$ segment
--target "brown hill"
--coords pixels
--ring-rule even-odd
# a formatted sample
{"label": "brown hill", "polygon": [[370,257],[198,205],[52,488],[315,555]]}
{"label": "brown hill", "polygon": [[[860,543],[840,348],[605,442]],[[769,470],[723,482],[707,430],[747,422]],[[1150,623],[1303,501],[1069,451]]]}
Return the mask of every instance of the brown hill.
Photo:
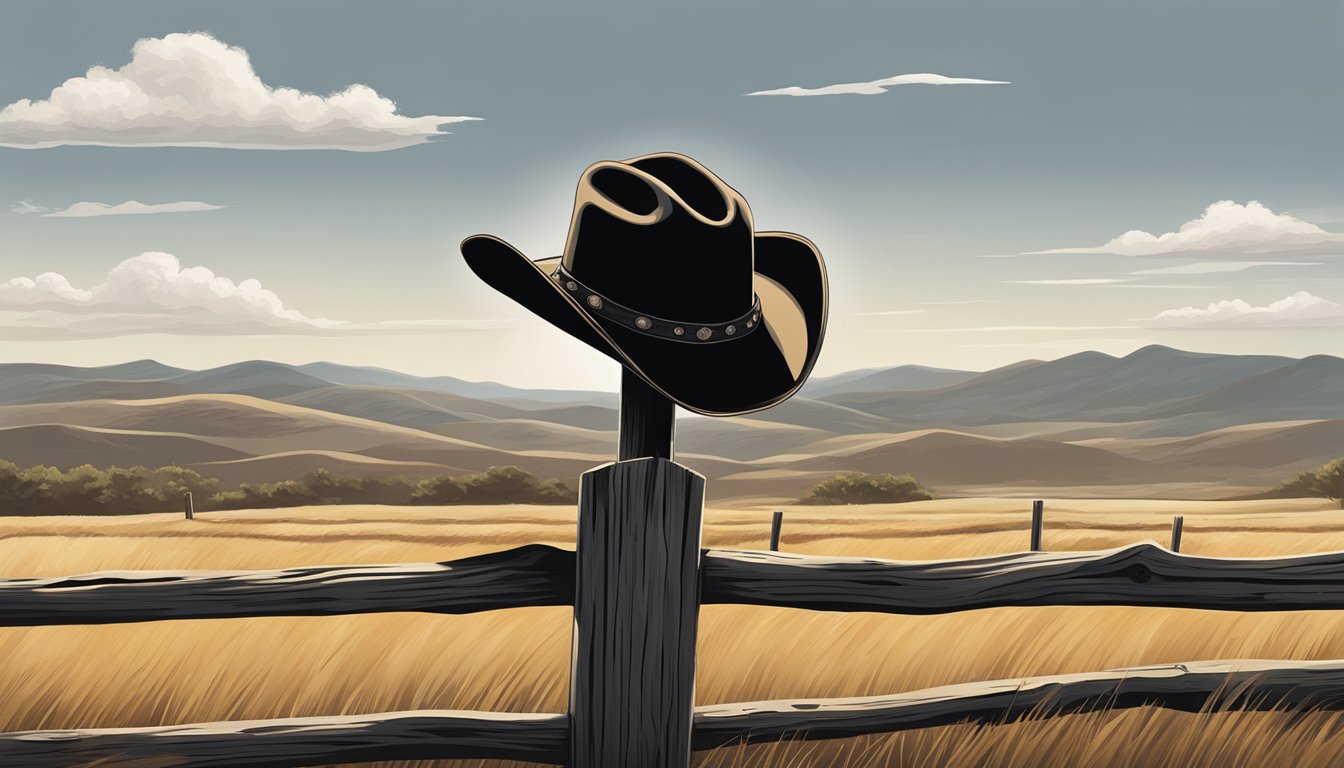
{"label": "brown hill", "polygon": [[101,467],[142,465],[148,467],[242,458],[246,454],[186,435],[80,427],[61,424],[36,424],[24,426],[0,428],[0,458],[21,466],[44,465],[66,469],[85,464]]}
{"label": "brown hill", "polygon": [[912,474],[926,484],[982,484],[1003,482],[1084,483],[1136,482],[1138,477],[1149,483],[1168,474],[1163,467],[1098,448],[1037,439],[1004,440],[942,430],[925,430],[865,443],[858,449],[796,459],[787,465],[789,469],[906,473]]}

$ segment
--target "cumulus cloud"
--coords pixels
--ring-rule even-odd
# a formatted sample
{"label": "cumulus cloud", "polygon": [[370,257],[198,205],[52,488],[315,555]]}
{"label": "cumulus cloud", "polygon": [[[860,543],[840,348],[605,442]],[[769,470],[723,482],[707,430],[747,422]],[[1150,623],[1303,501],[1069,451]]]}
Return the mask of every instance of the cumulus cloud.
{"label": "cumulus cloud", "polygon": [[240,328],[277,330],[332,327],[333,321],[311,318],[285,306],[277,295],[252,278],[236,282],[201,266],[184,268],[176,256],[161,252],[147,252],[117,264],[100,284],[87,288],[76,287],[64,276],[53,271],[40,274],[34,278],[18,277],[0,283],[0,310],[25,310],[37,312],[37,324],[57,324],[77,330],[82,327],[93,329],[102,324],[112,330]]}
{"label": "cumulus cloud", "polygon": [[0,339],[66,339],[150,333],[209,335],[285,334],[290,335],[343,335],[440,333],[491,329],[517,324],[514,320],[481,319],[401,320],[361,323],[310,317],[285,305],[278,296],[255,279],[233,280],[202,266],[183,267],[176,255],[160,252],[147,252],[117,264],[100,283],[87,288],[74,285],[65,275],[54,272],[0,281]]}
{"label": "cumulus cloud", "polygon": [[1250,254],[1280,251],[1306,251],[1332,247],[1344,247],[1344,233],[1329,232],[1316,225],[1287,214],[1276,213],[1254,199],[1244,205],[1225,199],[1209,205],[1200,217],[1182,224],[1177,231],[1156,235],[1140,230],[1130,230],[1100,246],[1063,248],[1026,252],[1031,255],[1048,254],[1109,254],[1129,256],[1157,256],[1198,252],[1211,253]]}
{"label": "cumulus cloud", "polygon": [[899,75],[866,82],[836,84],[812,88],[794,86],[751,92],[745,95],[752,96],[812,96],[835,95],[874,95],[886,93],[886,88],[899,85],[990,85],[1011,84],[1007,81],[999,81],[969,78],[950,77],[929,73]]}
{"label": "cumulus cloud", "polygon": [[31,200],[21,200],[10,208],[11,212],[20,215],[39,214],[48,211],[48,208],[36,204]]}
{"label": "cumulus cloud", "polygon": [[91,217],[115,215],[129,215],[194,212],[219,210],[226,207],[197,201],[185,201],[156,204],[146,204],[135,201],[129,201],[117,204],[81,201],[74,204],[65,209],[42,214],[45,217]]}
{"label": "cumulus cloud", "polygon": [[1299,291],[1287,297],[1264,306],[1254,306],[1240,299],[1222,300],[1201,308],[1190,306],[1162,311],[1152,318],[1151,325],[1162,328],[1221,329],[1308,327],[1344,327],[1344,305],[1314,295],[1306,291]]}
{"label": "cumulus cloud", "polygon": [[22,99],[0,109],[0,146],[33,149],[67,145],[220,147],[258,149],[335,149],[355,151],[383,151],[420,144],[445,133],[439,126],[479,118],[464,116],[427,115],[416,117],[398,114],[396,104],[366,85],[356,84],[326,96],[264,84],[257,75],[246,52],[203,33],[174,33],[161,38],[141,39],[134,45],[130,62],[118,69],[96,66],[56,87],[45,100]]}

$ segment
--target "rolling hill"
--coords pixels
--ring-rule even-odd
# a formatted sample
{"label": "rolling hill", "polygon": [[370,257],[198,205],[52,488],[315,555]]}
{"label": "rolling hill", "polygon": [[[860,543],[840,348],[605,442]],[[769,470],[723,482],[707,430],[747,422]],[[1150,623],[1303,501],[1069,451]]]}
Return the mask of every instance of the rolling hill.
{"label": "rolling hill", "polygon": [[[1147,484],[1207,495],[1226,485],[1266,484],[1344,454],[1344,362],[1341,358],[1217,355],[1150,346],[1120,358],[1090,351],[1049,361],[1029,360],[982,373],[912,366],[856,371],[810,381],[801,394],[772,409],[729,419],[681,415],[677,427],[678,459],[711,479],[710,495],[799,493],[818,479],[840,470],[907,472],[937,488],[1137,487]],[[143,360],[94,368],[31,364],[0,364],[0,457],[19,463],[114,465],[168,463],[187,464],[231,483],[278,480],[319,468],[370,475],[459,473],[512,463],[547,477],[571,478],[614,456],[617,418],[614,393],[537,390],[325,363],[299,365],[252,360],[203,371],[189,371]]]}

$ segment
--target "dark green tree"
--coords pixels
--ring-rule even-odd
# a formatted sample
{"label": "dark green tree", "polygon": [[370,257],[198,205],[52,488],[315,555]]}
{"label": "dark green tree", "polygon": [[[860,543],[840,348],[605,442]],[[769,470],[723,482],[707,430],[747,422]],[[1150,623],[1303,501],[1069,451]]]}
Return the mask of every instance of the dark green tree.
{"label": "dark green tree", "polygon": [[898,476],[888,473],[874,474],[854,472],[845,472],[837,475],[814,486],[807,495],[799,501],[804,504],[863,504],[919,501],[933,499],[932,494],[921,486],[915,478],[907,474]]}

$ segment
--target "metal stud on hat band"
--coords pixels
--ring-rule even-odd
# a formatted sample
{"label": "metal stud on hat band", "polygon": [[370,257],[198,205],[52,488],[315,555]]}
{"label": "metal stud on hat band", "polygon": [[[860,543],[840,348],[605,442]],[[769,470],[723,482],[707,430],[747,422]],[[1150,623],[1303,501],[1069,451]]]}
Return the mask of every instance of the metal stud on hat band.
{"label": "metal stud on hat band", "polygon": [[754,331],[761,323],[761,309],[759,297],[753,295],[753,304],[747,312],[727,322],[707,323],[669,320],[631,309],[589,288],[559,265],[551,277],[578,301],[590,315],[604,317],[638,332],[648,335],[693,344],[714,343],[740,338]]}

